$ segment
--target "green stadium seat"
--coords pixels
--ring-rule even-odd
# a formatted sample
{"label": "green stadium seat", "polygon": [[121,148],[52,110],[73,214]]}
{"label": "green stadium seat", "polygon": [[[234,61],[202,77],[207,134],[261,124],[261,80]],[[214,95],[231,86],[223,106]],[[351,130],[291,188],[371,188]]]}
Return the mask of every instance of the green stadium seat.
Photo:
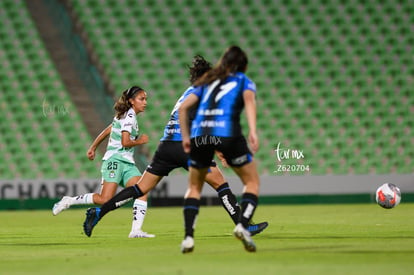
{"label": "green stadium seat", "polygon": [[[64,133],[62,125],[70,125],[74,122],[82,125],[78,131],[86,131],[79,116],[65,117],[58,113],[58,107],[64,104],[69,104],[71,112],[75,113],[76,109],[72,104],[64,88],[63,84],[46,51],[23,1],[4,1],[0,4],[2,12],[8,14],[0,28],[0,36],[7,36],[0,45],[0,51],[2,55],[2,68],[0,72],[2,92],[1,97],[3,103],[1,107],[7,118],[0,123],[6,146],[1,148],[2,155],[7,161],[9,167],[1,168],[1,179],[24,178],[31,179],[40,177],[51,178],[64,177],[68,174],[55,172],[60,170],[61,163],[55,161],[53,151],[59,152],[63,150],[58,144],[69,144],[68,140],[64,134],[59,140],[55,139],[57,133]],[[95,165],[86,160],[79,159],[79,163],[84,163],[80,169],[73,169],[75,177],[94,175],[96,174],[89,172],[95,170]],[[91,139],[87,134],[80,138],[71,141],[76,149],[83,148],[85,143],[89,143]],[[44,110],[44,105],[47,101],[50,105],[51,110]],[[24,152],[22,156],[22,147]]]}
{"label": "green stadium seat", "polygon": [[[409,35],[410,14],[411,6],[407,1],[399,3],[400,9],[396,9],[394,4],[366,2],[361,10],[351,2],[332,3],[328,1],[292,2],[286,1],[275,3],[270,1],[221,6],[221,1],[201,2],[160,2],[155,5],[144,3],[136,5],[128,1],[120,2],[114,7],[109,7],[109,2],[101,1],[101,5],[95,5],[88,1],[74,0],[73,6],[87,32],[111,82],[121,94],[123,88],[136,79],[151,91],[151,100],[156,108],[148,108],[145,115],[151,118],[151,123],[144,122],[147,128],[162,129],[169,113],[170,104],[165,104],[165,95],[172,96],[171,89],[184,91],[186,83],[186,69],[177,68],[183,64],[188,64],[191,56],[197,53],[203,54],[215,63],[224,47],[231,43],[238,43],[250,53],[249,75],[258,83],[258,125],[263,131],[265,152],[271,152],[275,137],[287,143],[303,145],[305,150],[310,151],[317,146],[323,147],[324,152],[317,152],[308,158],[315,163],[321,158],[321,165],[313,167],[311,174],[372,173],[386,173],[392,171],[385,163],[394,163],[396,171],[411,171],[407,162],[400,168],[395,164],[394,157],[380,150],[374,158],[384,158],[391,161],[375,165],[367,161],[378,148],[376,144],[369,145],[361,166],[357,164],[362,161],[360,155],[347,155],[345,159],[330,156],[333,150],[356,150],[363,153],[361,144],[373,135],[378,135],[377,129],[381,127],[405,127],[412,134],[413,111],[407,111],[414,101],[410,89],[414,73],[409,49],[413,42]],[[261,159],[259,169],[265,173],[272,173],[274,163],[264,160],[268,155],[258,154]],[[405,141],[398,137],[396,143],[408,145]],[[400,100],[397,91],[405,95],[404,101]],[[154,130],[154,138],[158,139],[161,134]],[[158,116],[161,108],[167,117]],[[383,140],[389,140],[392,136],[384,135]],[[154,150],[156,142],[149,146]]]}

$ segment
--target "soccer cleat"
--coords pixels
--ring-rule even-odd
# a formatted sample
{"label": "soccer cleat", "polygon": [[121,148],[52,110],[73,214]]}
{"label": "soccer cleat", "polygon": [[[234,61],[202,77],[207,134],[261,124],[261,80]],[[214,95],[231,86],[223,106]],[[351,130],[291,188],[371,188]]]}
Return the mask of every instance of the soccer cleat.
{"label": "soccer cleat", "polygon": [[234,236],[238,239],[242,241],[245,248],[248,252],[254,252],[256,251],[256,247],[251,237],[250,233],[247,229],[246,230],[240,222],[239,224],[237,224],[233,232]]}
{"label": "soccer cleat", "polygon": [[249,225],[247,229],[250,233],[251,236],[253,236],[260,233],[266,228],[268,227],[268,222],[261,222],[263,223],[253,224],[249,224]]}
{"label": "soccer cleat", "polygon": [[144,232],[140,230],[141,231],[131,231],[128,237],[129,238],[154,238],[155,236],[154,234],[150,234],[146,232]]}
{"label": "soccer cleat", "polygon": [[86,212],[86,218],[83,225],[84,233],[89,237],[91,236],[94,226],[98,223],[99,219],[100,219],[99,214],[101,210],[100,208],[88,208]]}
{"label": "soccer cleat", "polygon": [[192,237],[188,236],[182,241],[181,246],[181,252],[184,253],[188,253],[193,251],[194,249],[194,239]]}
{"label": "soccer cleat", "polygon": [[70,201],[71,203],[72,198],[68,196],[64,196],[60,201],[54,204],[52,211],[53,215],[57,215],[64,210],[68,209],[71,205]]}

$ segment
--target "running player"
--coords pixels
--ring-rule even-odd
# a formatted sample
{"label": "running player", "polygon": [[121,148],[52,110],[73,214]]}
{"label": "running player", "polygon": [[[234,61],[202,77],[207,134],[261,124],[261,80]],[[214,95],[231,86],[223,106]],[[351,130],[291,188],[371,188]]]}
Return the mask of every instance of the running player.
{"label": "running player", "polygon": [[[139,113],[144,112],[147,104],[147,94],[143,89],[137,86],[134,86],[123,92],[123,93],[114,106],[116,113],[112,123],[98,135],[90,147],[87,152],[87,157],[92,161],[95,157],[95,150],[104,139],[110,134],[110,137],[104,157],[101,169],[102,177],[102,187],[100,193],[89,193],[74,197],[65,196],[58,202],[54,206],[52,210],[53,215],[57,215],[62,211],[74,205],[96,204],[101,205],[113,197],[117,190],[118,186],[124,187],[133,185],[141,178],[141,173],[137,168],[133,159],[134,147],[148,142],[148,136],[144,134],[139,137],[139,129],[136,117]],[[133,218],[132,227],[128,238],[154,237],[154,235],[142,231],[141,228],[146,214],[147,206],[147,194],[135,200],[133,206]]]}
{"label": "running player", "polygon": [[[233,233],[236,237],[242,241],[246,250],[250,252],[256,251],[256,247],[247,228],[257,206],[259,190],[259,177],[252,154],[258,150],[259,142],[256,130],[256,106],[255,101],[256,85],[244,74],[247,70],[248,58],[244,51],[237,46],[231,46],[225,52],[216,66],[195,82],[198,87],[193,93],[189,95],[179,108],[179,116],[182,138],[183,151],[190,154],[189,185],[185,196],[184,209],[185,237],[181,245],[181,249],[184,254],[194,250],[194,239],[195,221],[199,211],[201,193],[202,187],[215,151],[220,151],[227,162],[243,182],[244,188],[241,203],[241,214]],[[252,153],[242,133],[240,122],[240,114],[245,107],[249,130],[248,139]],[[192,122],[191,132],[190,136],[188,111],[198,105],[195,118]]]}
{"label": "running player", "polygon": [[[84,226],[84,231],[87,236],[91,236],[93,228],[100,219],[107,213],[119,207],[130,199],[138,197],[150,191],[163,177],[168,175],[173,170],[180,167],[188,170],[188,155],[183,152],[180,125],[178,121],[178,108],[188,95],[192,93],[194,87],[190,86],[178,100],[173,109],[169,120],[164,130],[164,134],[152,160],[152,161],[137,184],[133,187],[124,189],[100,208],[91,208],[87,210]],[[214,161],[211,161],[209,171],[206,178],[206,182],[216,190],[223,205],[235,224],[239,221],[240,208],[236,199],[224,177]],[[202,56],[195,56],[191,67],[189,67],[190,77],[191,84],[212,67]],[[259,233],[268,226],[267,222],[251,225],[250,224],[249,229],[252,235]]]}

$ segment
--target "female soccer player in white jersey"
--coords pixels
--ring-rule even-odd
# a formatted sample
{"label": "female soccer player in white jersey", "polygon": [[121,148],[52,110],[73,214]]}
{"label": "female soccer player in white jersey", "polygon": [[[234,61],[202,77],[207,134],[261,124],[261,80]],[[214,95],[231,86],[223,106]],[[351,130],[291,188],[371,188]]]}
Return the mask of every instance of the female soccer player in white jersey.
{"label": "female soccer player in white jersey", "polygon": [[[257,206],[259,189],[259,177],[251,150],[255,153],[258,149],[259,142],[256,130],[256,107],[255,103],[256,85],[244,74],[247,69],[248,59],[244,51],[237,46],[231,46],[225,52],[216,66],[194,83],[198,88],[186,98],[179,108],[179,118],[181,130],[183,148],[185,152],[190,154],[189,184],[184,203],[185,237],[181,245],[182,253],[192,252],[194,245],[193,237],[196,218],[198,214],[202,187],[215,151],[221,152],[228,163],[240,178],[244,185],[243,194],[241,200],[241,212],[238,223],[233,232],[236,237],[242,241],[246,250],[250,252],[256,251],[256,247],[248,230],[248,224]],[[245,108],[249,130],[248,138],[250,150],[242,133],[240,122],[240,114]],[[192,121],[191,134],[190,133],[188,111],[197,106],[196,116]]]}
{"label": "female soccer player in white jersey", "polygon": [[[84,226],[84,231],[87,236],[91,236],[93,228],[101,218],[109,212],[121,206],[125,200],[141,196],[154,188],[159,181],[173,170],[180,167],[188,170],[188,154],[185,153],[182,147],[181,131],[178,119],[178,109],[180,105],[195,87],[190,86],[178,100],[171,113],[170,119],[165,127],[163,136],[152,160],[150,164],[137,184],[132,187],[125,188],[100,208],[91,208],[87,210]],[[214,161],[211,161],[209,171],[205,181],[216,190],[223,206],[236,225],[239,219],[240,209],[236,198],[232,192],[230,187]],[[189,67],[190,79],[191,85],[207,71],[211,69],[211,65],[201,56],[195,56],[191,67]],[[248,228],[252,235],[259,233],[269,225],[266,221],[258,224],[250,224]]]}
{"label": "female soccer player in white jersey", "polygon": [[[111,125],[108,126],[94,141],[87,152],[87,155],[90,160],[94,160],[96,147],[109,135],[110,136],[105,155],[104,155],[101,169],[102,175],[102,188],[100,193],[91,193],[85,194],[75,197],[64,196],[59,202],[55,204],[52,211],[55,216],[72,205],[89,204],[97,204],[102,205],[116,194],[117,186],[126,187],[134,185],[141,178],[141,173],[137,168],[133,159],[134,147],[148,142],[148,136],[144,134],[139,137],[139,129],[136,117],[139,113],[144,112],[147,104],[147,94],[143,89],[137,86],[134,86],[123,92],[114,107],[116,114]],[[133,209],[133,218],[132,227],[129,238],[150,237],[154,237],[154,235],[143,232],[141,229],[147,208],[147,194],[134,200]]]}

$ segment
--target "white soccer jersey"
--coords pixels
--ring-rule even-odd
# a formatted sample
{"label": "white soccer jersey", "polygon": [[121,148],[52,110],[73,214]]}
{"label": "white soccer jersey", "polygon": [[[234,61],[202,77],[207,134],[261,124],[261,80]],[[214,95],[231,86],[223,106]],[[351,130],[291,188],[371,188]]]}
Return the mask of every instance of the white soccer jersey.
{"label": "white soccer jersey", "polygon": [[133,140],[137,139],[139,131],[138,123],[136,117],[134,110],[131,107],[120,119],[114,118],[112,124],[112,128],[106,152],[102,160],[106,160],[113,156],[123,161],[131,163],[135,163],[133,156],[134,151],[134,147],[126,148],[122,146],[121,140],[123,131],[126,131],[130,133],[130,139]]}

